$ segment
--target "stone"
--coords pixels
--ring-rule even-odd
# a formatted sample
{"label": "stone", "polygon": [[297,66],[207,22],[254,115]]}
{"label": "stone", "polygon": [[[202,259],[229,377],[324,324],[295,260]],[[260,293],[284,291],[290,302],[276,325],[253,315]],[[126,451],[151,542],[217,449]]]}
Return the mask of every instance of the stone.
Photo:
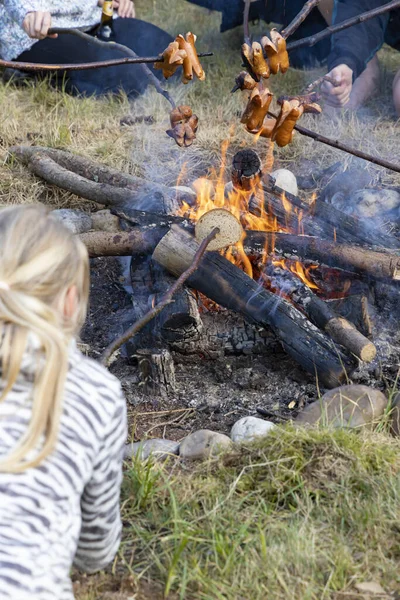
{"label": "stone", "polygon": [[400,437],[400,394],[398,391],[393,397],[391,403],[391,410],[390,414],[391,422],[390,432],[395,436]]}
{"label": "stone", "polygon": [[275,185],[293,195],[297,196],[298,190],[297,180],[294,174],[290,170],[286,169],[278,169],[270,173],[270,176],[275,179]]}
{"label": "stone", "polygon": [[[336,205],[340,198],[344,198],[344,202],[350,201],[355,191],[363,189],[371,183],[371,176],[367,169],[353,167],[344,171],[338,170],[336,174],[332,177],[327,185],[321,192],[320,197],[326,202],[331,203],[338,209],[342,210],[339,205]],[[337,193],[336,200],[334,202],[334,197]]]}
{"label": "stone", "polygon": [[400,194],[398,191],[391,189],[363,189],[355,192],[348,204],[347,210],[352,214],[361,218],[378,218],[391,212],[396,218],[400,205]]}
{"label": "stone", "polygon": [[179,442],[163,439],[155,438],[133,443],[126,444],[124,450],[124,460],[130,460],[135,457],[139,456],[141,460],[145,460],[150,457],[150,455],[159,460],[164,460],[169,456],[174,455],[178,455],[180,446]]}
{"label": "stone", "polygon": [[192,460],[205,459],[211,456],[215,456],[219,453],[229,449],[232,444],[232,442],[229,437],[223,434],[204,429],[197,431],[189,435],[181,442],[179,452],[181,458],[183,459]]}
{"label": "stone", "polygon": [[275,427],[274,423],[255,417],[249,416],[247,417],[243,417],[234,424],[231,431],[231,438],[233,442],[238,443],[251,441],[257,438],[266,436]]}
{"label": "stone", "polygon": [[63,225],[75,234],[79,234],[84,233],[88,231],[92,228],[92,221],[91,216],[86,213],[82,211],[71,209],[57,209],[53,210],[51,214],[63,223]]}
{"label": "stone", "polygon": [[111,213],[109,209],[105,209],[92,213],[91,217],[92,221],[92,228],[96,230],[110,232],[112,233],[121,230],[119,218]]}
{"label": "stone", "polygon": [[328,391],[320,399],[305,407],[303,411],[298,415],[294,422],[295,425],[319,425],[337,428],[338,427],[360,428],[364,427],[371,428],[376,424],[386,408],[388,401],[384,394],[378,390],[369,387],[364,385],[346,385]]}

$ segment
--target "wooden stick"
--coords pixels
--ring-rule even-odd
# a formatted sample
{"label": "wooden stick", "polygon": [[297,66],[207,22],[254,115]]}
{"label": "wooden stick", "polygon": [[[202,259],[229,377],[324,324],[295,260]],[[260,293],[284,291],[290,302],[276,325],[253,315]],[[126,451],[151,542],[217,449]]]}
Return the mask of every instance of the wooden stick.
{"label": "wooden stick", "polygon": [[308,0],[303,7],[296,17],[292,20],[290,24],[281,31],[281,35],[286,39],[295,32],[308,15],[313,9],[315,7],[322,1],[320,0]]}
{"label": "wooden stick", "polygon": [[[118,59],[113,59],[105,61],[101,61],[85,63],[47,64],[43,63],[35,63],[16,61],[7,61],[0,58],[0,66],[6,68],[11,68],[24,71],[40,72],[41,71],[69,71],[92,70],[127,64],[143,64],[147,63],[152,64],[158,62],[162,62],[162,57],[158,56],[151,57],[139,57],[135,58],[131,57],[125,57]],[[199,58],[213,56],[213,52],[198,53]]]}
{"label": "wooden stick", "polygon": [[245,252],[250,256],[260,256],[266,253],[264,249],[268,249],[268,253],[275,252],[280,255],[291,257],[295,256],[304,259],[315,260],[328,266],[346,269],[361,275],[365,278],[371,278],[384,281],[400,281],[400,256],[374,251],[364,247],[337,243],[306,235],[295,235],[283,233],[274,233],[254,231],[247,231],[244,246]]}
{"label": "wooden stick", "polygon": [[251,0],[245,0],[244,11],[243,23],[244,33],[244,42],[249,45],[251,45],[250,33],[249,26],[249,16],[250,6]]}
{"label": "wooden stick", "polygon": [[[298,125],[295,125],[294,129],[300,133],[300,134],[310,138],[357,157],[396,172],[400,172],[400,166],[380,158],[350,147],[337,140],[332,139],[317,133]],[[276,119],[279,118],[274,113],[268,112],[269,115]],[[400,0],[399,1],[399,7],[400,5]]]}
{"label": "wooden stick", "polygon": [[370,362],[376,357],[376,349],[373,343],[361,333],[348,321],[334,312],[331,307],[313,293],[311,289],[289,270],[269,264],[261,275],[276,289],[291,300],[295,306],[304,312],[312,323],[327,333],[337,343],[341,345],[364,362]]}
{"label": "wooden stick", "polygon": [[321,40],[347,28],[361,23],[392,10],[396,8],[400,7],[400,0],[393,0],[385,5],[363,13],[355,17],[353,17],[342,22],[328,27],[322,31],[314,35],[290,43],[286,46],[288,51],[296,49],[305,46],[312,47]]}
{"label": "wooden stick", "polygon": [[191,275],[195,272],[199,265],[202,258],[206,251],[209,244],[215,237],[219,231],[216,227],[200,244],[194,256],[191,264],[179,277],[170,289],[166,293],[157,305],[147,313],[107,347],[104,352],[102,358],[102,363],[108,367],[112,355],[125,343],[136,334],[162,311],[167,305],[173,301],[173,296],[182,286]]}
{"label": "wooden stick", "polygon": [[304,94],[308,94],[312,92],[315,88],[319,86],[325,81],[329,82],[334,87],[338,87],[342,84],[331,77],[327,75],[323,75],[308,85],[304,92]]}

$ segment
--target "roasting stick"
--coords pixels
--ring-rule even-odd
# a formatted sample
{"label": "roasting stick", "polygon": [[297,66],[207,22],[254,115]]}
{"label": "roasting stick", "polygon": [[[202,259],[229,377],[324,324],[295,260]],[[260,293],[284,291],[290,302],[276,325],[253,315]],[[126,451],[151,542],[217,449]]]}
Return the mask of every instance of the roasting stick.
{"label": "roasting stick", "polygon": [[337,343],[343,346],[351,353],[364,362],[372,362],[376,355],[376,349],[373,343],[369,340],[361,333],[348,321],[334,312],[324,301],[316,296],[308,286],[304,284],[301,280],[288,270],[279,269],[279,275],[273,265],[269,265],[261,276],[266,281],[283,293],[285,297],[289,297],[290,299],[297,308],[303,311],[314,325],[323,330]]}
{"label": "roasting stick", "polygon": [[[396,172],[400,173],[400,166],[380,158],[350,147],[340,141],[332,139],[312,131],[299,125],[295,125],[294,129],[300,133],[300,134],[310,138],[357,157]],[[268,115],[276,119],[278,118],[276,114],[268,112]],[[400,7],[400,0],[399,5]]]}
{"label": "roasting stick", "polygon": [[[37,71],[67,71],[93,70],[127,64],[137,64],[162,62],[162,58],[159,56],[147,57],[138,57],[135,58],[131,57],[125,57],[118,59],[113,59],[106,61],[91,62],[87,63],[55,64],[53,65],[41,63],[36,63],[12,61],[8,61],[0,59],[0,67],[17,69],[19,70],[36,72]],[[198,53],[199,58],[213,56],[213,52]]]}
{"label": "roasting stick", "polygon": [[383,6],[364,12],[357,16],[328,27],[317,34],[289,43],[287,46],[288,51],[306,46],[311,47],[313,46],[321,40],[347,28],[361,23],[392,10],[396,8],[400,7],[400,0],[393,0]]}
{"label": "roasting stick", "polygon": [[304,5],[300,12],[298,14],[292,21],[288,26],[281,31],[281,35],[286,39],[296,31],[301,24],[307,17],[314,7],[318,6],[322,0],[308,0]]}

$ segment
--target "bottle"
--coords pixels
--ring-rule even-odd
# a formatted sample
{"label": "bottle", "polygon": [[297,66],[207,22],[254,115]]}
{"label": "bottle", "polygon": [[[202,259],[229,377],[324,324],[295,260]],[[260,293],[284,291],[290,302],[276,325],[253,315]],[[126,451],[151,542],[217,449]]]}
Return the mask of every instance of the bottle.
{"label": "bottle", "polygon": [[113,0],[104,0],[102,11],[102,15],[100,24],[97,31],[96,36],[104,41],[112,41],[115,36],[113,26]]}

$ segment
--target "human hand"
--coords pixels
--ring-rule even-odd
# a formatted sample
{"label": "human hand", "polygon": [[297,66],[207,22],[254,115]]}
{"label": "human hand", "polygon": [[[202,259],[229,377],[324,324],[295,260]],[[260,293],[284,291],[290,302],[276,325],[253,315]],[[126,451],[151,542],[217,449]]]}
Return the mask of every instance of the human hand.
{"label": "human hand", "polygon": [[116,9],[119,17],[124,18],[135,18],[135,10],[134,3],[130,0],[114,0],[113,3],[114,8]]}
{"label": "human hand", "polygon": [[48,37],[48,31],[51,26],[52,18],[50,12],[46,11],[36,11],[34,12],[28,12],[25,17],[22,26],[27,35],[32,38],[41,40],[47,37],[56,38],[58,34],[53,34]]}
{"label": "human hand", "polygon": [[322,94],[328,105],[338,108],[344,106],[348,103],[352,89],[352,81],[353,71],[346,64],[341,64],[330,71],[327,75],[336,82],[336,86],[326,80],[321,87]]}

